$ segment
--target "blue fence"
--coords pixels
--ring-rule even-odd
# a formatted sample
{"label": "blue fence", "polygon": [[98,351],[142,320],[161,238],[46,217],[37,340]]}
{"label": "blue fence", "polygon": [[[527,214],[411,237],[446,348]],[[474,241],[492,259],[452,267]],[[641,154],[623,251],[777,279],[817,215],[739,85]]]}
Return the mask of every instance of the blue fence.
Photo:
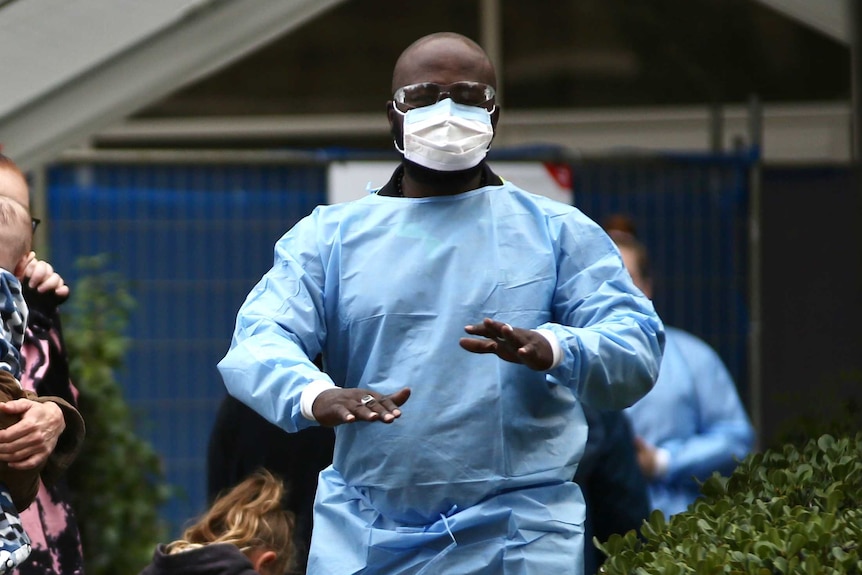
{"label": "blue fence", "polygon": [[[180,490],[163,511],[173,531],[177,533],[185,520],[204,510],[206,494],[206,449],[214,415],[224,390],[215,365],[228,348],[236,311],[250,289],[271,264],[273,244],[280,235],[315,206],[326,201],[326,164],[302,165],[58,164],[47,174],[52,263],[75,285],[74,262],[81,256],[110,253],[114,268],[127,279],[137,304],[128,333],[133,343],[124,372],[119,374],[127,398],[140,421],[140,431],[163,457],[168,481]],[[745,305],[747,239],[745,229],[750,160],[744,157],[667,157],[580,161],[573,164],[575,204],[596,221],[611,213],[626,212],[634,218],[653,257],[657,285],[656,306],[667,322],[698,334],[717,348],[745,393],[747,319]]]}
{"label": "blue fence", "polygon": [[72,165],[54,167],[49,174],[49,195],[52,263],[74,283],[74,263],[79,256],[109,254],[117,271],[127,280],[137,305],[130,324],[131,347],[125,372],[117,374],[141,426],[140,431],[163,457],[168,482],[180,489],[164,511],[173,531],[177,531],[185,520],[199,513],[205,505],[206,446],[215,412],[224,390],[216,365],[228,348],[237,309],[256,281],[272,264],[273,245],[280,235],[317,205],[325,202],[325,168],[288,166],[222,167],[214,166]]}
{"label": "blue fence", "polygon": [[654,303],[664,322],[691,332],[709,342],[720,354],[734,378],[743,400],[748,397],[748,232],[749,174],[754,158],[747,155],[734,156],[668,156],[657,158],[638,158],[594,160],[573,166],[573,183],[576,205],[598,223],[613,213],[625,213],[632,217],[637,227],[639,237],[649,252],[653,271]]}

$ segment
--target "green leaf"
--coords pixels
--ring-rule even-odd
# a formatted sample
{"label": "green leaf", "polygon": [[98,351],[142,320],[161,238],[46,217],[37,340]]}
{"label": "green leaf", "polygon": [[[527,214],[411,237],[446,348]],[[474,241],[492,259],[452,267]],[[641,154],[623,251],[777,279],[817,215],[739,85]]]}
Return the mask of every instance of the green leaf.
{"label": "green leaf", "polygon": [[790,538],[789,542],[787,546],[786,552],[788,556],[793,556],[800,552],[808,540],[805,536],[799,533],[794,533]]}
{"label": "green leaf", "polygon": [[825,436],[807,441],[802,447],[790,444],[747,457],[728,478],[710,477],[700,487],[708,492],[686,511],[665,521],[663,516],[652,515],[642,528],[646,540],[639,546],[623,549],[614,557],[625,558],[624,569],[612,575],[692,573],[726,573],[743,575],[785,573],[789,575],[862,573],[859,543],[862,538],[862,433],[855,433],[854,438]]}
{"label": "green leaf", "polygon": [[150,561],[155,544],[164,540],[168,530],[159,515],[159,507],[174,493],[174,489],[165,483],[162,463],[150,444],[137,435],[135,415],[125,403],[118,375],[122,370],[129,342],[124,334],[135,302],[119,275],[105,270],[107,257],[83,258],[78,262],[83,274],[76,286],[76,296],[69,300],[68,316],[64,318],[71,377],[79,389],[79,407],[87,427],[87,436],[77,460],[67,473],[84,548],[85,570],[88,575],[135,574]]}

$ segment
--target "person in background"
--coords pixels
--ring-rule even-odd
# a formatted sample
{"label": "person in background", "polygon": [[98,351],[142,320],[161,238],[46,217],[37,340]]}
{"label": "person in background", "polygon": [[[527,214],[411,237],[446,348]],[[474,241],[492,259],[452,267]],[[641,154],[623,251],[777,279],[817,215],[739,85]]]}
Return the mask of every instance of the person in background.
{"label": "person in background", "polygon": [[207,498],[211,503],[221,494],[237,484],[260,468],[264,468],[283,479],[288,492],[284,500],[285,506],[295,516],[294,543],[294,571],[305,574],[312,529],[312,511],[319,472],[332,463],[334,440],[334,429],[326,427],[310,427],[296,433],[288,433],[279,427],[270,423],[255,411],[228,394],[220,404],[209,439],[207,459]]}
{"label": "person in background", "polygon": [[[648,481],[652,508],[661,510],[667,517],[686,510],[700,494],[699,482],[705,481],[714,471],[726,476],[734,470],[738,461],[750,453],[754,440],[754,431],[729,372],[716,352],[702,340],[678,328],[666,326],[667,340],[658,380],[655,386],[648,394],[626,410],[636,436],[635,442],[639,464]],[[604,226],[618,247],[635,284],[649,297],[653,295],[651,270],[646,249],[637,237],[634,224],[626,216],[616,215],[605,220]]]}
{"label": "person in background", "polygon": [[157,546],[151,563],[141,571],[139,575],[284,575],[288,570],[293,557],[292,542],[294,523],[293,515],[282,507],[285,490],[283,482],[265,469],[254,473],[218,498],[199,520],[184,531],[181,539]]}
{"label": "person in background", "polygon": [[[0,460],[14,468],[33,469],[44,465],[35,502],[20,515],[23,527],[31,539],[32,549],[30,556],[15,572],[20,575],[79,575],[83,573],[83,557],[80,536],[62,471],[76,458],[84,437],[84,422],[75,408],[77,392],[69,378],[68,364],[59,315],[59,307],[69,296],[69,288],[49,263],[39,259],[33,254],[23,274],[22,293],[30,311],[21,352],[22,364],[21,383],[24,389],[36,393],[37,398],[28,397],[0,404],[0,412],[21,417],[20,421],[0,431]],[[26,177],[12,160],[0,153],[0,195],[8,197],[29,208],[29,193]],[[39,220],[32,219],[33,231]]]}
{"label": "person in background", "polygon": [[[663,343],[663,327],[651,304],[632,283],[612,242],[600,227],[574,207],[523,190],[495,174],[484,160],[500,113],[495,100],[496,73],[486,53],[473,41],[459,34],[439,33],[416,40],[397,59],[386,109],[395,145],[404,158],[386,185],[357,201],[318,207],[276,242],[274,264],[242,304],[230,348],[218,367],[230,393],[290,433],[318,424],[337,428],[333,463],[319,475],[308,571],[312,575],[442,573],[512,575],[535,574],[581,575],[583,567],[585,509],[580,489],[572,480],[588,434],[581,403],[621,410],[643,396],[656,381]],[[312,363],[317,354],[323,354],[323,371]]]}

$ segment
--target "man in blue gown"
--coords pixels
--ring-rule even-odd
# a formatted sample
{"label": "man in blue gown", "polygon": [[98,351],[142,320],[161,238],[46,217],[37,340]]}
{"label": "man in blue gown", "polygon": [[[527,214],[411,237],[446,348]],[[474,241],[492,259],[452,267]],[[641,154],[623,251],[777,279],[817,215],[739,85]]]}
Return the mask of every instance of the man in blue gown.
{"label": "man in blue gown", "polygon": [[[274,266],[253,289],[239,311],[231,348],[218,366],[230,393],[288,432],[314,425],[337,426],[334,460],[318,479],[308,574],[579,574],[582,570],[584,503],[573,477],[588,434],[580,402],[621,410],[647,393],[657,377],[664,339],[663,327],[649,300],[633,285],[616,248],[601,228],[574,208],[522,190],[494,174],[484,161],[500,113],[495,104],[495,71],[486,54],[473,40],[442,32],[419,39],[402,53],[395,65],[388,116],[395,142],[404,159],[386,185],[356,202],[318,207],[276,243]],[[311,362],[322,352],[323,371]]]}

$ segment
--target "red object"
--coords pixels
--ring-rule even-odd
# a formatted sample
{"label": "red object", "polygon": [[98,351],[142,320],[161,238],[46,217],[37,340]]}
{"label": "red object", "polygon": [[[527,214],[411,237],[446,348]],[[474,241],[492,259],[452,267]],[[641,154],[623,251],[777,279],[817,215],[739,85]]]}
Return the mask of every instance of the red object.
{"label": "red object", "polygon": [[571,168],[568,164],[558,163],[551,163],[545,162],[544,167],[560,187],[571,190],[573,181]]}

